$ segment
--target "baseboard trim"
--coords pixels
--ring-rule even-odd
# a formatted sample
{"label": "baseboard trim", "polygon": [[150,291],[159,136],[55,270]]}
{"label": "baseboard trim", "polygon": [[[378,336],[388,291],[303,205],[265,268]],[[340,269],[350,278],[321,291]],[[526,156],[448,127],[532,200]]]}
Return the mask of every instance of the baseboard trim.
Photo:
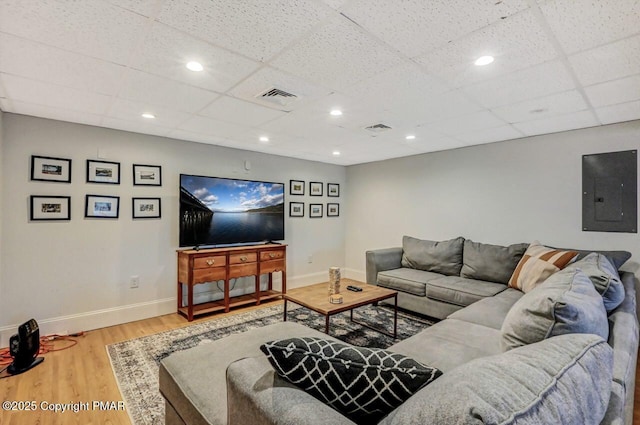
{"label": "baseboard trim", "polygon": [[344,268],[342,269],[343,273],[343,277],[344,277],[362,282],[366,283],[366,273],[367,272],[349,268]]}
{"label": "baseboard trim", "polygon": [[[82,313],[45,319],[37,319],[41,335],[58,334],[69,334],[83,331],[87,331],[168,314],[176,312],[176,298],[171,298],[162,299]],[[17,332],[18,324],[0,327],[0,347],[8,347],[10,337]]]}

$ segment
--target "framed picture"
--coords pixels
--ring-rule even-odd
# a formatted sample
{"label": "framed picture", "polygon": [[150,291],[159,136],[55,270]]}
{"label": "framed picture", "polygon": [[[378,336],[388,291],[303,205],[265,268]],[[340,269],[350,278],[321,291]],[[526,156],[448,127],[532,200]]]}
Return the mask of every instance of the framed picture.
{"label": "framed picture", "polygon": [[85,208],[85,217],[90,218],[119,218],[119,196],[87,195],[86,195]]}
{"label": "framed picture", "polygon": [[310,189],[309,191],[311,196],[322,196],[323,194],[323,183],[319,182],[310,182]]}
{"label": "framed picture", "polygon": [[314,218],[321,218],[323,215],[323,204],[310,204],[309,211],[309,217]]}
{"label": "framed picture", "polygon": [[305,183],[304,181],[294,180],[290,180],[290,195],[304,195],[305,193]]}
{"label": "framed picture", "polygon": [[30,198],[30,220],[34,221],[45,220],[70,220],[70,196],[44,196],[32,195]]}
{"label": "framed picture", "polygon": [[136,187],[138,185],[151,186],[162,186],[161,175],[161,166],[147,165],[137,164],[133,164],[133,183]]}
{"label": "framed picture", "polygon": [[155,218],[161,218],[161,198],[132,198],[133,212],[132,219]]}
{"label": "framed picture", "polygon": [[93,183],[120,184],[120,163],[115,162],[87,160],[87,172],[86,181]]}
{"label": "framed picture", "polygon": [[304,217],[304,203],[300,202],[290,202],[289,205],[290,206],[289,215],[291,217]]}
{"label": "framed picture", "polygon": [[40,181],[58,182],[71,183],[71,159],[38,156],[32,155],[31,158],[31,180]]}
{"label": "framed picture", "polygon": [[327,196],[330,197],[339,197],[340,195],[340,186],[339,184],[331,183],[327,183]]}
{"label": "framed picture", "polygon": [[339,216],[339,204],[337,203],[327,203],[327,217],[335,217]]}

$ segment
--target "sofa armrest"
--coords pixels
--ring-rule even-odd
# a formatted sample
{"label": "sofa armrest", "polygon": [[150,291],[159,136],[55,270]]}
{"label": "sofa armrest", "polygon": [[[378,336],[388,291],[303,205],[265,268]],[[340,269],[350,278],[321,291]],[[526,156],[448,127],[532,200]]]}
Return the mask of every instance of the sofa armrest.
{"label": "sofa armrest", "polygon": [[276,374],[266,357],[249,357],[232,362],[227,369],[227,393],[228,425],[260,424],[275,425],[316,425],[333,424],[356,425],[335,410],[293,385],[285,381]]}
{"label": "sofa armrest", "polygon": [[377,285],[377,278],[378,272],[388,270],[396,269],[402,267],[401,263],[402,259],[403,251],[402,247],[393,247],[395,248],[390,248],[366,251],[366,279],[368,284]]}

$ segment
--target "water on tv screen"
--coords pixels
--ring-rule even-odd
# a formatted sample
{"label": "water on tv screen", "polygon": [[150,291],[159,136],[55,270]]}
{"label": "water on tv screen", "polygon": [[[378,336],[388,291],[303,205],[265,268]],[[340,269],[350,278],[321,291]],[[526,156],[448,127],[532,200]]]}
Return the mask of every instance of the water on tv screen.
{"label": "water on tv screen", "polygon": [[210,246],[279,241],[284,239],[284,184],[280,183],[200,176],[181,174],[180,179],[180,246]]}

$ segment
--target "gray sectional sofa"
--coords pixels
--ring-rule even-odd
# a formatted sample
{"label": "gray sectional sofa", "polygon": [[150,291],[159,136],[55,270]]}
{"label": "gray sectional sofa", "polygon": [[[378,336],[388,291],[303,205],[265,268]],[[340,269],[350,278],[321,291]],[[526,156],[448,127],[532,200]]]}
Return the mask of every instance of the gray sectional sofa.
{"label": "gray sectional sofa", "polygon": [[[612,280],[597,281],[601,256],[592,256],[551,276],[537,288],[526,294],[501,282],[471,278],[509,275],[501,262],[508,261],[512,273],[526,249],[526,244],[504,247],[455,240],[439,248],[463,246],[459,263],[443,257],[438,260],[441,273],[413,268],[416,258],[410,255],[403,261],[403,248],[367,251],[367,278],[370,283],[392,286],[406,296],[398,299],[403,307],[445,319],[415,335],[390,347],[389,351],[405,355],[441,370],[444,374],[420,390],[381,420],[381,424],[444,424],[467,423],[541,424],[632,424],[638,339],[636,288],[638,281],[632,273],[620,272],[616,285],[619,305],[607,312],[599,292],[594,287],[604,282],[605,291],[614,284]],[[280,377],[259,348],[264,342],[286,338],[309,336],[332,338],[296,323],[284,322],[232,336],[171,355],[160,363],[160,390],[166,401],[166,424],[354,424],[348,418]],[[629,255],[608,252],[607,258],[618,268]],[[541,341],[533,342],[541,331],[546,332]],[[544,309],[544,319],[533,317]],[[464,248],[471,246],[465,263]],[[595,278],[583,270],[591,267]]]}

